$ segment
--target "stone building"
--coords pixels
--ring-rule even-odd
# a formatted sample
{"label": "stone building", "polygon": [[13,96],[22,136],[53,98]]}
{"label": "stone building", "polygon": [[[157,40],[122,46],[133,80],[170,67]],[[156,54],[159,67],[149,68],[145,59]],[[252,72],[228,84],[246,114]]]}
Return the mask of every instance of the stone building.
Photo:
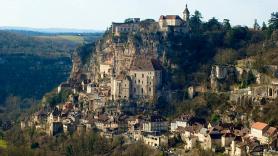
{"label": "stone building", "polygon": [[111,76],[112,72],[112,66],[109,64],[100,64],[100,77],[103,78]]}
{"label": "stone building", "polygon": [[132,88],[131,94],[133,99],[142,98],[152,100],[155,98],[158,91],[161,87],[162,83],[162,67],[159,62],[158,60],[152,59],[151,60],[146,58],[135,58],[134,62],[130,70],[129,74],[131,78],[132,86],[131,84]]}
{"label": "stone building", "polygon": [[276,99],[278,96],[278,84],[271,84],[273,85],[268,85],[267,89],[268,87],[268,92],[267,90],[268,94],[267,94],[270,99]]}
{"label": "stone building", "polygon": [[175,32],[186,32],[188,31],[187,22],[189,21],[190,13],[186,4],[186,8],[183,13],[183,20],[180,16],[176,15],[165,15],[167,16],[161,15],[158,22],[161,31],[164,32],[174,31]]}
{"label": "stone building", "polygon": [[271,143],[277,139],[277,128],[273,127],[270,127],[268,124],[260,122],[255,122],[257,123],[252,124],[251,128],[251,132],[250,136],[255,138],[261,142],[259,143],[266,144],[273,144]]}
{"label": "stone building", "polygon": [[237,71],[235,67],[230,65],[216,65],[212,66],[210,78],[211,88],[214,91],[227,91],[231,89],[230,86],[237,81]]}
{"label": "stone building", "polygon": [[131,94],[130,89],[131,91],[131,80],[129,76],[121,74],[122,75],[120,75],[116,77],[112,77],[111,82],[111,100],[113,100],[124,99],[129,100]]}
{"label": "stone building", "polygon": [[117,23],[113,22],[112,25],[112,33],[116,36],[121,36],[119,35],[129,33],[134,31],[139,30],[140,18],[132,18],[134,19],[130,19],[129,22],[121,23]]}
{"label": "stone building", "polygon": [[152,147],[159,148],[157,147],[166,146],[167,148],[168,144],[168,137],[164,135],[159,135],[149,134],[145,134],[147,135],[143,135],[143,142],[148,145]]}
{"label": "stone building", "polygon": [[162,117],[158,115],[152,115],[148,117],[146,121],[144,121],[143,126],[143,131],[146,132],[166,132],[168,129],[168,122]]}

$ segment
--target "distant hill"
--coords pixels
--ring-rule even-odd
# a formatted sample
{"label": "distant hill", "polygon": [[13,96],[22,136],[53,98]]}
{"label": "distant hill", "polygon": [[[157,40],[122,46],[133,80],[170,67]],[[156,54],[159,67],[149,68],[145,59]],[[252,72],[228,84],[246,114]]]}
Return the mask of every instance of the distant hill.
{"label": "distant hill", "polygon": [[101,30],[84,29],[80,29],[64,28],[37,28],[23,27],[19,27],[3,26],[5,27],[0,27],[0,30],[5,30],[22,31],[28,31],[44,33],[55,33],[53,34],[60,33],[102,33],[105,31]]}
{"label": "distant hill", "polygon": [[71,55],[74,50],[83,44],[92,42],[101,37],[103,33],[46,33],[21,30],[0,30],[0,85],[1,83],[0,92],[0,106],[5,102],[6,98],[12,95],[23,98],[31,98],[40,99],[45,93],[50,91],[56,87],[62,82],[66,80],[69,75],[71,68]]}
{"label": "distant hill", "polygon": [[60,55],[67,55],[71,53],[75,48],[84,43],[92,42],[101,37],[102,33],[86,33],[82,34],[70,33],[51,34],[29,31],[6,31],[0,30],[0,54],[6,54],[23,53],[27,54],[46,55],[50,56],[59,54]]}

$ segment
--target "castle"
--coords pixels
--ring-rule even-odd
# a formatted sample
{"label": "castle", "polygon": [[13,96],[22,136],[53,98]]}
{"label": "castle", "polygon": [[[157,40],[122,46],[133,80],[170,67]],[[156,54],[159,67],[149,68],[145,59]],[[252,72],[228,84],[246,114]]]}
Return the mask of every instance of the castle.
{"label": "castle", "polygon": [[180,16],[176,15],[165,15],[167,16],[161,15],[158,23],[159,23],[160,30],[164,32],[172,31],[177,32],[186,32],[187,30],[187,26],[189,21],[190,15],[190,13],[188,9],[187,4],[186,7],[183,13],[183,20]]}
{"label": "castle", "polygon": [[[158,25],[161,32],[179,32],[184,33],[188,32],[188,23],[190,19],[190,12],[187,5],[184,11],[183,10],[183,15],[182,19],[179,15],[161,15],[159,19],[156,23]],[[112,25],[112,32],[114,35],[115,36],[121,36],[121,34],[126,34],[132,32],[138,31],[140,27],[140,18],[129,18],[131,19],[127,19],[124,23],[117,23],[113,22]]]}

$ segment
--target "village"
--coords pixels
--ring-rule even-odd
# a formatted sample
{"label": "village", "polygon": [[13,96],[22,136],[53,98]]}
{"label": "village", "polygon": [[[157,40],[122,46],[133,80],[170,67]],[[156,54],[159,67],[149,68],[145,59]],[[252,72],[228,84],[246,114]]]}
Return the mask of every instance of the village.
{"label": "village", "polygon": [[[61,134],[70,134],[74,133],[81,134],[95,130],[99,131],[101,136],[108,138],[112,138],[116,136],[123,136],[127,142],[132,142],[141,141],[145,144],[173,155],[181,155],[195,148],[200,148],[233,156],[256,155],[265,155],[278,154],[278,132],[277,128],[271,126],[265,121],[253,121],[247,118],[246,114],[237,113],[236,105],[244,105],[249,104],[258,106],[262,111],[265,103],[271,102],[278,98],[278,66],[270,65],[265,66],[269,74],[267,75],[258,71],[253,68],[254,58],[247,58],[243,60],[238,60],[236,65],[212,65],[208,86],[196,85],[189,86],[187,90],[188,98],[193,99],[198,95],[208,92],[212,92],[217,94],[224,93],[229,95],[229,101],[235,104],[235,107],[229,110],[230,114],[219,114],[220,120],[216,122],[204,120],[193,113],[186,113],[172,120],[166,119],[156,110],[152,104],[159,97],[172,92],[166,89],[165,90],[163,78],[165,70],[163,67],[163,60],[159,59],[152,53],[153,57],[148,56],[143,52],[149,49],[140,49],[140,55],[136,54],[137,49],[134,45],[124,50],[111,53],[111,49],[120,49],[125,46],[131,46],[122,44],[120,38],[116,41],[106,40],[110,46],[97,48],[98,54],[94,59],[99,64],[93,64],[93,69],[94,73],[86,73],[87,75],[79,81],[71,79],[61,84],[56,90],[57,94],[69,89],[73,93],[68,97],[66,102],[58,105],[53,110],[48,107],[44,107],[21,122],[21,130],[30,127],[34,127],[37,131],[44,132],[50,136],[55,136]],[[171,33],[185,33],[189,32],[188,23],[190,15],[187,5],[181,18],[179,15],[162,15],[158,21],[148,20],[151,24],[156,24],[161,32],[166,34]],[[139,30],[141,22],[139,18],[131,18],[122,23],[112,23],[111,32],[117,38]],[[247,74],[252,80],[252,85],[234,85]],[[176,141],[179,140],[183,143],[178,149],[174,147]],[[153,51],[157,51],[154,47]]]}

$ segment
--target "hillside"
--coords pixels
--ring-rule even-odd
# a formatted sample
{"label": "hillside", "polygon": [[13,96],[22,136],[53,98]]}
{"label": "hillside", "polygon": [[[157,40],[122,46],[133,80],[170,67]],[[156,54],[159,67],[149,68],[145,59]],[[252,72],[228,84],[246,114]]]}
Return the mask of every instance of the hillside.
{"label": "hillside", "polygon": [[74,34],[69,33],[65,34],[49,34],[37,32],[17,31],[0,31],[0,83],[2,84],[0,90],[0,106],[4,103],[7,97],[12,95],[24,98],[31,98],[40,99],[45,93],[50,91],[60,83],[66,80],[71,69],[71,54],[77,47],[89,41],[94,41],[101,35],[100,33],[94,34]]}
{"label": "hillside", "polygon": [[92,42],[99,38],[103,34],[99,33],[87,33],[83,34],[69,33],[51,34],[22,31],[0,31],[0,54],[10,54],[19,53],[30,54],[50,56],[53,55],[60,55],[69,56],[69,54],[73,52],[76,47],[84,43],[88,42]]}
{"label": "hillside", "polygon": [[[3,68],[5,75],[14,79],[2,79],[8,83],[20,80],[24,84],[18,89],[20,95],[24,90],[20,88],[33,88],[33,95],[42,96],[36,90],[46,90],[58,85],[60,81],[68,80],[59,85],[58,90],[47,92],[37,106],[35,100],[26,99],[10,96],[4,102],[4,107],[0,116],[18,121],[20,116],[20,130],[18,123],[13,127],[12,122],[3,122],[2,127],[4,139],[9,144],[5,152],[10,153],[25,150],[27,154],[62,155],[120,155],[177,155],[224,155],[228,154],[233,155],[239,151],[245,155],[260,155],[264,153],[272,153],[273,149],[278,150],[277,141],[278,110],[277,106],[278,98],[278,13],[273,13],[268,25],[261,28],[255,23],[254,28],[249,28],[245,26],[231,26],[227,19],[220,23],[215,17],[207,21],[202,21],[202,15],[197,10],[191,17],[186,5],[183,19],[178,16],[161,16],[158,22],[154,20],[127,19],[124,23],[112,23],[112,27],[104,33],[102,37],[92,43],[84,44],[76,48],[72,54],[72,66],[56,57],[41,60],[32,56],[22,63],[16,59],[26,55],[14,55],[15,59],[2,57],[0,61],[8,66],[19,65],[15,69]],[[84,41],[77,37],[54,36],[36,36],[31,38],[38,42],[42,40],[60,41],[65,40],[80,42]],[[21,46],[32,47],[32,44],[21,44]],[[59,53],[59,48],[55,49],[55,43],[52,48]],[[20,38],[23,42],[29,39]],[[51,83],[48,88],[43,86]],[[12,69],[16,73],[9,73]],[[18,48],[13,45],[11,49]],[[22,73],[17,70],[24,69]]]}
{"label": "hillside", "polygon": [[[221,22],[214,18],[205,22],[201,20],[200,12],[196,12],[190,19],[189,23],[190,31],[183,33],[173,31],[173,32],[164,33],[159,30],[159,26],[154,21],[143,21],[138,24],[139,28],[130,33],[122,33],[120,36],[115,34],[112,28],[104,34],[103,38],[98,41],[92,50],[85,52],[86,61],[82,61],[84,57],[84,53],[76,53],[73,60],[74,66],[70,77],[79,83],[87,79],[91,80],[98,85],[102,85],[106,82],[100,76],[100,65],[109,62],[114,62],[113,74],[120,75],[129,72],[134,62],[143,58],[144,60],[157,59],[163,64],[163,89],[165,93],[152,102],[161,113],[167,117],[172,118],[186,112],[192,111],[209,120],[214,115],[214,109],[223,107],[223,104],[227,102],[227,98],[214,97],[209,94],[211,90],[210,81],[211,70],[213,65],[236,65],[237,61],[249,58],[254,58],[255,62],[254,70],[262,71],[266,72],[265,66],[270,65],[277,65],[278,50],[277,25],[275,28],[275,19],[268,27],[261,30],[257,30],[243,26],[231,26],[228,20]],[[187,97],[187,88],[190,86],[199,86],[208,90],[208,93],[200,97],[199,101],[195,101],[198,105],[192,105],[191,101],[184,101]],[[167,99],[170,92],[171,94],[171,100]]]}

